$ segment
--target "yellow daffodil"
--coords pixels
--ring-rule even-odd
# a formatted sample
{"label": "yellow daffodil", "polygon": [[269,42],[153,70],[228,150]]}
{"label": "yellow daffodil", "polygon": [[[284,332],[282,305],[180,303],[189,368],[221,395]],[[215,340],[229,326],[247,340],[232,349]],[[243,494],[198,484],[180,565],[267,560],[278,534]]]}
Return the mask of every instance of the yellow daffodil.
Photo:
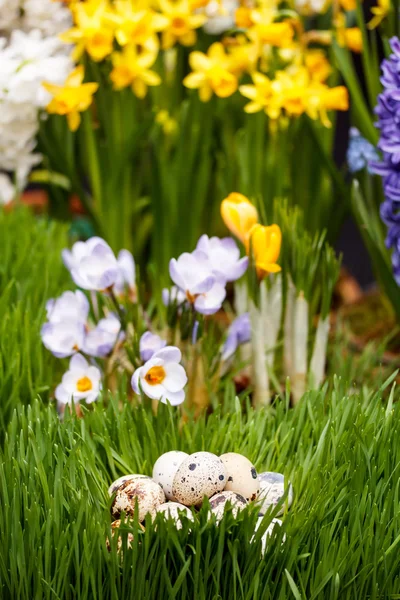
{"label": "yellow daffodil", "polygon": [[368,28],[372,30],[379,26],[383,20],[388,14],[390,10],[390,0],[378,0],[378,5],[371,8],[371,12],[374,16],[368,24]]}
{"label": "yellow daffodil", "polygon": [[239,88],[240,93],[247,99],[252,100],[244,108],[245,113],[254,113],[262,110],[266,110],[269,105],[273,93],[271,85],[271,80],[265,75],[255,71],[252,75],[253,85],[250,84],[246,85],[241,85]]}
{"label": "yellow daffodil", "polygon": [[230,70],[230,61],[229,57],[225,52],[224,46],[220,43],[216,42],[209,47],[207,54],[196,51],[191,53],[189,57],[189,63],[193,72],[186,76],[182,84],[191,89],[198,89],[200,98],[203,102],[207,102],[214,92],[219,98],[225,98],[231,96],[236,90],[238,86],[237,78]]}
{"label": "yellow daffodil", "polygon": [[246,247],[248,254],[252,250],[258,277],[261,279],[270,273],[276,273],[281,271],[281,267],[276,263],[280,254],[282,239],[281,231],[279,226],[275,224],[268,226],[263,226],[256,223],[249,232],[246,243]]}
{"label": "yellow daffodil", "polygon": [[254,206],[244,195],[233,191],[230,195],[221,202],[221,215],[224,222],[228,229],[243,243],[244,243],[251,228],[257,223],[258,217],[257,209]]}
{"label": "yellow daffodil", "polygon": [[146,95],[148,86],[158,86],[161,82],[161,77],[149,68],[154,64],[157,55],[153,52],[143,51],[139,53],[137,47],[133,45],[124,46],[123,52],[115,52],[112,56],[113,69],[110,75],[110,78],[114,85],[114,89],[119,90],[131,86],[134,93],[137,97],[142,98]]}
{"label": "yellow daffodil", "polygon": [[87,51],[91,58],[95,61],[100,61],[112,53],[113,47],[114,34],[109,20],[110,8],[108,2],[99,0],[90,0],[86,2],[80,2],[73,5],[71,9],[74,17],[75,26],[59,36],[64,42],[75,44],[75,48],[72,54],[73,60],[79,60],[84,51]]}
{"label": "yellow daffodil", "polygon": [[83,83],[84,75],[84,70],[83,66],[78,66],[68,77],[63,86],[60,86],[48,83],[42,83],[43,87],[54,97],[46,107],[48,113],[53,114],[66,115],[69,127],[71,131],[76,131],[80,124],[81,118],[79,113],[86,111],[91,104],[93,99],[93,94],[98,90],[98,83]]}
{"label": "yellow daffodil", "polygon": [[235,15],[235,20],[237,28],[246,29],[250,28],[253,24],[251,16],[252,9],[244,6],[241,6],[236,10]]}
{"label": "yellow daffodil", "polygon": [[238,77],[246,72],[250,73],[255,70],[258,57],[258,49],[255,43],[249,43],[247,37],[243,35],[238,35],[233,38],[224,38],[224,45],[228,52],[230,59],[230,71]]}
{"label": "yellow daffodil", "polygon": [[176,2],[169,0],[159,0],[159,5],[163,15],[168,21],[167,27],[162,31],[162,46],[164,50],[173,47],[178,42],[184,46],[191,46],[195,44],[197,37],[195,30],[203,25],[207,20],[206,15],[194,14],[189,0],[177,0]]}
{"label": "yellow daffodil", "polygon": [[333,70],[323,51],[318,49],[309,50],[305,53],[304,60],[305,65],[312,79],[321,82],[325,82]]}
{"label": "yellow daffodil", "polygon": [[357,6],[357,0],[340,0],[340,5],[343,9],[344,10],[348,12],[356,10]]}
{"label": "yellow daffodil", "polygon": [[271,80],[261,73],[252,73],[253,85],[244,85],[239,88],[240,93],[251,101],[244,108],[245,112],[250,113],[258,112],[262,110],[272,119],[279,119],[284,111],[288,117],[295,117],[305,113],[312,119],[320,118],[324,126],[331,126],[326,111],[333,110],[348,110],[348,96],[347,89],[343,86],[332,88],[317,80],[312,78],[306,66],[276,72],[275,79]]}
{"label": "yellow daffodil", "polygon": [[134,0],[117,0],[115,4],[113,20],[115,25],[115,37],[118,43],[122,46],[129,44],[134,44],[142,46],[150,50],[153,50],[158,47],[158,39],[156,33],[161,31],[168,26],[168,19],[162,15],[148,8],[139,8],[137,4]]}
{"label": "yellow daffodil", "polygon": [[346,16],[342,13],[340,13],[336,16],[334,24],[336,28],[336,36],[338,44],[343,47],[348,47],[352,51],[356,53],[361,53],[362,51],[363,43],[361,30],[357,27],[353,27],[349,28],[346,27]]}
{"label": "yellow daffodil", "polygon": [[248,31],[249,38],[254,41],[257,41],[261,46],[268,45],[281,48],[287,47],[291,45],[294,37],[294,30],[292,26],[288,21],[276,22],[272,22],[267,11],[252,10],[251,17],[254,24]]}

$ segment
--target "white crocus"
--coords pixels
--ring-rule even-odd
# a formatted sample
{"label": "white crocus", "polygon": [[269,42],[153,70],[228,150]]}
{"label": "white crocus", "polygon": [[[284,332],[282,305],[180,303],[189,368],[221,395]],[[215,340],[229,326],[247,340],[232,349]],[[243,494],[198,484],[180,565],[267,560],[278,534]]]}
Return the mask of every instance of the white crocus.
{"label": "white crocus", "polygon": [[65,249],[62,253],[64,263],[69,270],[74,281],[77,285],[83,289],[97,291],[103,291],[113,286],[118,277],[118,265],[116,257],[110,247],[102,238],[97,237],[93,237],[85,242],[76,242],[73,246],[71,251]]}
{"label": "white crocus", "polygon": [[181,404],[184,400],[185,396],[184,388],[187,382],[187,376],[185,370],[180,363],[182,356],[179,349],[172,346],[168,346],[155,353],[149,361],[135,371],[131,381],[134,392],[138,394],[142,391],[145,395],[154,400],[159,400],[164,403],[168,402],[173,406]]}
{"label": "white crocus", "polygon": [[132,300],[136,299],[136,284],[135,263],[133,255],[127,250],[124,249],[119,252],[117,259],[118,273],[114,286],[114,292],[119,296],[123,296],[127,290],[129,295]]}
{"label": "white crocus", "polygon": [[77,289],[75,292],[69,291],[64,292],[61,296],[55,299],[49,299],[46,305],[47,318],[49,322],[54,323],[69,321],[75,321],[81,323],[86,323],[89,312],[89,303],[84,293]]}
{"label": "white crocus", "polygon": [[101,381],[101,372],[97,367],[90,365],[81,354],[77,354],[70,359],[69,369],[64,375],[61,383],[56,389],[55,396],[59,404],[66,404],[83,400],[87,403],[91,403],[96,400],[102,388]]}
{"label": "white crocus", "polygon": [[118,339],[121,339],[121,323],[115,314],[111,313],[105,318],[100,320],[94,329],[90,330],[87,334],[84,345],[84,352],[90,356],[99,357],[106,357],[113,349]]}
{"label": "white crocus", "polygon": [[41,335],[43,344],[52,354],[58,358],[64,358],[70,356],[83,349],[86,333],[84,324],[76,321],[66,321],[53,323],[48,322],[43,325],[41,331]]}

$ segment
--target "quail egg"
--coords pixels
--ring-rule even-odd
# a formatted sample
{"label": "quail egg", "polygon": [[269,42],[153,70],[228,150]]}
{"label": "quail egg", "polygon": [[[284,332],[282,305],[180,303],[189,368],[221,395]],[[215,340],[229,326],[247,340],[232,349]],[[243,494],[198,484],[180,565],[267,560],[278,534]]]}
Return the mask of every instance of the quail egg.
{"label": "quail egg", "polygon": [[172,493],[172,486],[174,477],[181,463],[189,456],[187,453],[180,451],[171,451],[161,455],[154,464],[152,477],[154,481],[160,484],[168,500],[175,500]]}
{"label": "quail egg", "polygon": [[223,491],[210,498],[210,504],[211,514],[216,515],[217,523],[223,518],[223,516],[228,502],[232,507],[232,514],[236,517],[239,511],[243,509],[247,504],[247,502],[244,497],[239,494],[235,492],[227,491]]}
{"label": "quail egg", "polygon": [[127,481],[133,481],[137,479],[151,479],[151,478],[145,475],[139,474],[129,474],[120,477],[112,483],[108,490],[108,493],[110,497],[114,494],[121,485]]}
{"label": "quail egg", "polygon": [[[263,472],[258,475],[258,479],[260,483],[260,491],[258,499],[260,503],[260,514],[264,515],[271,506],[276,506],[281,500],[285,493],[285,479],[283,474],[274,472]],[[285,504],[288,508],[291,506],[293,499],[293,487],[289,481],[287,495]],[[284,511],[285,506],[283,506],[277,514],[281,515]]]}
{"label": "quail egg", "polygon": [[[121,524],[121,520],[119,519],[112,522],[111,527],[111,532],[113,539],[116,534],[120,528]],[[127,537],[127,547],[130,548],[133,541],[134,537],[133,533],[128,532]],[[118,534],[117,548],[117,552],[120,552],[123,543],[122,536]],[[106,542],[107,551],[111,551],[111,542],[107,537]],[[139,523],[141,529],[144,531],[144,527]],[[129,525],[129,522],[125,522],[125,525]]]}
{"label": "quail egg", "polygon": [[[262,536],[261,541],[261,554],[264,555],[267,547],[267,543],[268,539],[274,531],[275,527],[282,526],[282,520],[275,518],[273,518],[270,524]],[[256,532],[260,526],[262,522],[264,517],[260,516],[257,520],[255,527]],[[282,538],[282,543],[286,542],[286,534]],[[251,539],[251,541],[254,541],[254,535]]]}
{"label": "quail egg", "polygon": [[247,458],[240,454],[231,452],[224,454],[220,457],[225,466],[227,476],[227,480],[225,490],[236,492],[243,496],[248,502],[256,499],[260,488],[260,483],[257,477],[257,473],[255,467]]}
{"label": "quail egg", "polygon": [[138,520],[143,521],[148,513],[153,514],[158,506],[165,502],[165,496],[163,491],[159,484],[146,477],[142,479],[138,478],[132,480],[128,480],[124,482],[117,488],[111,508],[112,515],[118,518],[123,511],[129,515],[133,515],[135,511],[136,501],[138,509]]}
{"label": "quail egg", "polygon": [[214,454],[207,452],[198,452],[191,455],[182,462],[177,471],[173,480],[172,493],[175,499],[179,502],[187,506],[198,505],[205,496],[210,497],[224,489],[226,482],[226,473],[224,465],[220,458]]}
{"label": "quail egg", "polygon": [[182,504],[175,502],[167,502],[157,507],[155,514],[153,516],[155,517],[157,513],[163,513],[166,519],[170,518],[174,520],[177,529],[182,529],[182,524],[179,512],[184,512],[187,518],[192,521],[194,520],[193,515],[189,508],[188,508]]}

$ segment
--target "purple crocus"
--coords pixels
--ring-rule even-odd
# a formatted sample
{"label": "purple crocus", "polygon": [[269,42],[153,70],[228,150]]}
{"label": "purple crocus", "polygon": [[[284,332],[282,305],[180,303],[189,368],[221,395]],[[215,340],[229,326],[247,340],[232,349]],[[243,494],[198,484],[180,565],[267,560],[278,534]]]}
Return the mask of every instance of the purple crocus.
{"label": "purple crocus", "polygon": [[209,260],[211,270],[218,280],[227,282],[237,281],[244,273],[248,266],[248,257],[240,258],[240,251],[235,241],[230,237],[226,237],[221,239],[217,237],[210,238],[206,235],[202,235],[197,244],[197,249],[205,253]]}
{"label": "purple crocus", "polygon": [[383,92],[378,97],[378,104],[375,110],[378,120],[376,125],[380,130],[380,139],[377,147],[382,151],[383,156],[381,161],[371,161],[369,165],[370,171],[382,176],[385,199],[380,208],[381,218],[388,228],[386,240],[386,246],[393,249],[392,256],[392,262],[393,270],[396,281],[400,286],[400,148],[400,40],[394,36],[390,41],[392,52],[389,57],[383,61],[381,66],[382,72],[381,82],[384,88]]}
{"label": "purple crocus", "polygon": [[226,360],[234,354],[239,345],[249,342],[251,338],[251,327],[249,315],[248,313],[244,313],[236,318],[232,323],[228,331],[228,335],[222,350],[222,360]]}
{"label": "purple crocus", "polygon": [[139,344],[139,348],[141,360],[145,362],[149,361],[156,352],[166,346],[167,342],[157,335],[147,331],[141,336]]}

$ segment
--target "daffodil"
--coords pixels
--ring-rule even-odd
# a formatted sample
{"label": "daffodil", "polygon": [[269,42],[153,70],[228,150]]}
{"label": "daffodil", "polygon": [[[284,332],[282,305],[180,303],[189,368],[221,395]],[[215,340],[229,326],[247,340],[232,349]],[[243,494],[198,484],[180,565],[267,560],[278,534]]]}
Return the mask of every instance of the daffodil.
{"label": "daffodil", "polygon": [[193,71],[184,79],[183,84],[190,89],[199,89],[199,96],[202,101],[207,102],[214,92],[219,98],[225,98],[231,96],[236,90],[238,86],[237,78],[230,70],[230,59],[221,43],[217,42],[209,47],[207,54],[197,51],[191,53],[189,57],[189,63]]}
{"label": "daffodil", "polygon": [[390,0],[378,0],[378,5],[371,8],[371,12],[374,16],[368,24],[368,29],[374,29],[380,25],[383,20],[388,14],[390,10]]}
{"label": "daffodil", "polygon": [[251,101],[244,108],[245,112],[249,113],[253,113],[265,110],[269,107],[271,99],[273,93],[271,85],[271,80],[265,75],[255,71],[252,75],[253,85],[250,84],[246,85],[241,85],[239,88],[240,93]]}
{"label": "daffodil", "polygon": [[304,60],[305,65],[312,79],[321,82],[325,82],[333,70],[323,51],[318,49],[309,50],[305,53]]}
{"label": "daffodil", "polygon": [[257,272],[258,277],[261,279],[270,273],[276,273],[281,271],[281,267],[276,263],[280,254],[282,238],[280,227],[276,224],[269,226],[264,226],[256,223],[249,232],[246,243],[247,252],[252,251]]}
{"label": "daffodil", "polygon": [[94,61],[100,61],[111,54],[113,47],[114,34],[110,22],[110,8],[107,0],[89,0],[86,2],[80,2],[73,4],[71,8],[74,18],[75,26],[59,36],[64,42],[75,44],[75,46],[72,56],[74,60],[79,60],[85,50]]}
{"label": "daffodil", "polygon": [[115,26],[115,38],[120,45],[133,44],[139,45],[151,50],[158,48],[158,39],[156,34],[168,26],[168,19],[161,14],[156,12],[149,8],[141,7],[133,0],[116,0],[114,7],[114,14],[113,19]]}
{"label": "daffodil", "polygon": [[86,111],[91,104],[93,99],[93,94],[98,90],[98,83],[83,83],[84,75],[84,68],[80,65],[68,76],[63,86],[60,86],[48,83],[42,83],[43,87],[54,97],[46,107],[48,113],[53,114],[66,115],[69,127],[73,131],[77,130],[81,122],[80,112]]}
{"label": "daffodil", "polygon": [[253,204],[243,195],[233,191],[230,195],[221,202],[221,215],[224,222],[228,229],[244,244],[249,231],[258,222],[258,215],[257,210]]}
{"label": "daffodil", "polygon": [[283,48],[291,45],[294,35],[294,29],[290,22],[286,21],[278,22],[274,22],[274,18],[276,17],[276,11],[269,8],[257,9],[251,11],[250,17],[253,24],[251,28],[249,28],[248,33],[249,38],[262,46],[267,45]]}
{"label": "daffodil", "polygon": [[131,86],[134,93],[137,97],[142,98],[146,95],[148,86],[158,86],[161,82],[161,77],[149,68],[154,64],[156,57],[156,53],[144,51],[139,52],[135,45],[124,46],[123,52],[117,52],[112,55],[113,69],[110,75],[110,78],[114,85],[114,89],[119,90]]}
{"label": "daffodil", "polygon": [[336,16],[334,24],[336,28],[336,36],[338,44],[343,47],[348,47],[352,51],[356,53],[362,53],[363,43],[361,30],[357,27],[352,27],[350,28],[346,27],[346,16],[342,13],[340,13]]}
{"label": "daffodil", "polygon": [[164,50],[172,47],[178,42],[184,46],[191,46],[195,44],[197,37],[195,30],[203,25],[208,19],[205,15],[197,14],[193,14],[193,10],[189,0],[178,0],[174,2],[170,0],[159,0],[159,5],[162,12],[163,16],[167,18],[168,23],[166,28],[162,32],[162,45]]}

